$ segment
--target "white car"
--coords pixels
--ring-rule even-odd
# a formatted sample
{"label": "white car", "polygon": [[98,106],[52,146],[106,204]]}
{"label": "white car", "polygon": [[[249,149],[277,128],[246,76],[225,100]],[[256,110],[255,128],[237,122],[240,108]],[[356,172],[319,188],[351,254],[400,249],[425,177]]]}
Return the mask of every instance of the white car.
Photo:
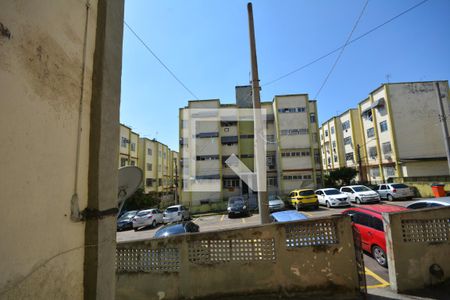
{"label": "white car", "polygon": [[356,202],[357,204],[373,202],[380,202],[381,199],[379,194],[378,193],[363,185],[354,185],[350,186],[345,186],[340,188],[340,191],[348,196],[349,196],[349,200],[352,202]]}
{"label": "white car", "polygon": [[316,196],[317,194],[318,200],[320,205],[326,205],[328,208],[333,207],[338,207],[351,206],[351,204],[347,195],[334,188],[326,188],[324,189],[320,189],[315,191]]}
{"label": "white car", "polygon": [[154,229],[157,225],[163,223],[163,212],[157,209],[148,209],[146,210],[141,210],[132,218],[133,228],[136,232],[139,228],[151,225]]}
{"label": "white car", "polygon": [[282,199],[278,196],[274,195],[270,195],[269,198],[269,211],[271,212],[275,211],[282,210],[285,208],[285,205]]}
{"label": "white car", "polygon": [[168,207],[165,211],[163,217],[164,223],[168,223],[180,221],[189,220],[190,218],[190,212],[182,205],[175,205]]}

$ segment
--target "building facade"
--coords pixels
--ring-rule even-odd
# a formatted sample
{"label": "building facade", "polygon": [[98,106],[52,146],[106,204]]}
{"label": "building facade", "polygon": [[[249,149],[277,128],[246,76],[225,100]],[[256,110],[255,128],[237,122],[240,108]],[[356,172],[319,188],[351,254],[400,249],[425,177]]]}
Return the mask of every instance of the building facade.
{"label": "building facade", "polygon": [[[240,195],[254,196],[255,192],[227,165],[227,160],[235,154],[250,172],[254,170],[254,131],[251,90],[251,86],[237,86],[236,91],[236,104],[221,104],[218,99],[189,101],[189,105],[180,109],[180,147],[182,180],[180,184],[183,204],[193,206],[226,200],[229,196]],[[316,101],[310,100],[306,94],[275,96],[272,102],[261,102],[265,121],[265,133],[267,189],[270,194],[287,194],[290,190],[300,188],[314,188],[322,182],[318,134]],[[195,189],[187,188],[189,179],[197,184]]]}
{"label": "building facade", "polygon": [[174,199],[176,190],[176,174],[179,168],[178,153],[172,150],[166,145],[154,139],[145,138],[141,138],[138,133],[132,131],[130,127],[120,124],[119,159],[119,167],[130,166],[138,166],[143,172],[143,181],[142,185],[145,193],[150,193],[162,199]]}
{"label": "building facade", "polygon": [[[432,82],[415,82],[383,84],[369,94],[369,96],[358,104],[357,109],[351,109],[343,114],[321,125],[321,142],[323,158],[323,169],[330,170],[343,166],[357,168],[362,170],[362,176],[359,180],[375,183],[384,182],[400,178],[440,176],[449,174],[443,136],[439,118],[436,82],[439,86],[444,104],[445,115],[449,113],[448,81],[434,81]],[[334,123],[340,123],[336,151],[339,158],[344,157],[344,164],[333,164],[333,156],[328,156],[333,150],[331,145],[333,138],[330,130]]]}

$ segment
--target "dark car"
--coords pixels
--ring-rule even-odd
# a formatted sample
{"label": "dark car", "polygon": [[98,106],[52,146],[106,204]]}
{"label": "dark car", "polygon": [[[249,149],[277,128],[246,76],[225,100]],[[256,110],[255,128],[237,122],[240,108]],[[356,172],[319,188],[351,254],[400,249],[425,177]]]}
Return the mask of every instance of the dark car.
{"label": "dark car", "polygon": [[248,205],[247,204],[243,197],[239,196],[234,196],[229,198],[228,202],[228,206],[227,210],[229,219],[233,216],[238,215],[249,215]]}
{"label": "dark car", "polygon": [[117,223],[117,231],[121,231],[134,229],[133,228],[133,223],[132,221],[133,217],[139,212],[136,210],[132,210],[134,211],[128,211],[123,214],[118,218]]}
{"label": "dark car", "polygon": [[187,233],[199,232],[199,226],[193,222],[192,221],[188,221],[186,222],[174,223],[167,225],[164,226],[157,230],[154,236],[154,238],[161,238]]}

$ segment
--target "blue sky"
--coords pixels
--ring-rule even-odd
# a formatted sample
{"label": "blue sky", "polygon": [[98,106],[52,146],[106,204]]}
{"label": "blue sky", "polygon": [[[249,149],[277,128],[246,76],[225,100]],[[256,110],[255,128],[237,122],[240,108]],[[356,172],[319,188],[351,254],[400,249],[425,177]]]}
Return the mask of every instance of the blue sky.
{"label": "blue sky", "polygon": [[[234,0],[189,0],[127,0],[125,8],[125,20],[158,56],[199,99],[220,99],[222,103],[233,103],[235,99],[234,86],[249,84],[250,72],[250,61],[246,1]],[[382,83],[389,82],[441,80],[448,80],[450,76],[450,0],[430,0],[422,5],[352,44],[348,45],[330,78],[318,97],[319,122],[323,121],[354,106]],[[344,44],[365,2],[361,0],[295,0],[289,1],[257,0],[253,3],[260,82],[262,86],[261,97],[263,101],[272,100],[275,94],[307,93],[314,98],[339,53],[338,52],[302,70],[272,84],[265,84],[304,65]],[[124,33],[121,107],[121,122],[130,126],[143,137],[156,138],[173,149],[178,151],[178,109],[187,105],[188,100],[194,99],[161,65],[142,45],[125,26]],[[368,5],[352,37],[357,37],[421,1],[417,0],[371,0]]]}

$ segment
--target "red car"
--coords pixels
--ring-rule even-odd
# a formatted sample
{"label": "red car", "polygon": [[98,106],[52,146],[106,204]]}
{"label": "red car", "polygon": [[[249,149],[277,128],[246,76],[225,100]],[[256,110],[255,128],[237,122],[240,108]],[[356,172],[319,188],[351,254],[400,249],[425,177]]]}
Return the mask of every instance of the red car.
{"label": "red car", "polygon": [[357,229],[360,234],[363,250],[369,252],[382,267],[387,267],[386,243],[382,218],[382,213],[398,212],[408,210],[406,208],[394,205],[377,204],[375,205],[371,205],[367,207],[354,207],[341,212],[344,214],[351,216],[353,224]]}

